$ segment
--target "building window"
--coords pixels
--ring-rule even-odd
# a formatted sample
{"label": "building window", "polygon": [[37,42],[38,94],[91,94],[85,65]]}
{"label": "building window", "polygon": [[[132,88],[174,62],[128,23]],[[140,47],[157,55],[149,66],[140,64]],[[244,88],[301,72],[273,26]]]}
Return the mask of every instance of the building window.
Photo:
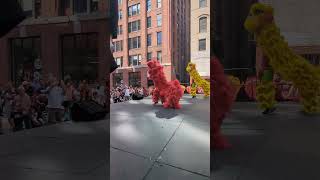
{"label": "building window", "polygon": [[163,15],[159,14],[157,16],[157,25],[158,27],[162,26],[162,16]]}
{"label": "building window", "polygon": [[87,5],[87,0],[73,0],[73,4],[74,14],[80,14],[87,13],[87,9],[88,7],[87,8],[88,3]]}
{"label": "building window", "polygon": [[118,67],[122,67],[123,65],[123,57],[119,57],[115,58],[116,64],[117,62]]}
{"label": "building window", "polygon": [[120,24],[117,28],[117,35],[122,35],[123,31],[123,26],[121,25]]}
{"label": "building window", "polygon": [[141,87],[141,73],[139,72],[130,72],[129,75],[129,86],[136,87]]}
{"label": "building window", "polygon": [[147,28],[151,28],[152,24],[152,19],[150,15],[148,18],[147,16]]}
{"label": "building window", "polygon": [[140,29],[140,20],[136,20],[138,21],[129,22],[128,25],[128,31],[129,33],[139,31]]}
{"label": "building window", "polygon": [[162,51],[158,51],[157,54],[157,60],[160,62],[162,62]]}
{"label": "building window", "polygon": [[199,0],[199,8],[207,7],[207,0]]}
{"label": "building window", "polygon": [[205,51],[206,49],[206,39],[200,39],[199,42],[199,51]]}
{"label": "building window", "polygon": [[133,56],[129,56],[129,66],[137,66],[141,65],[141,57],[142,59],[141,55],[131,55]]}
{"label": "building window", "polygon": [[122,41],[117,41],[113,43],[114,48],[114,52],[119,52],[123,50],[123,41],[121,40]]}
{"label": "building window", "polygon": [[21,6],[23,11],[24,11],[24,15],[27,17],[32,17],[33,15],[33,1],[29,0],[19,0],[19,2]]}
{"label": "building window", "polygon": [[207,32],[207,17],[201,17],[199,20],[199,31],[200,33],[204,33]]}
{"label": "building window", "polygon": [[150,12],[151,10],[151,6],[152,8],[151,4],[151,0],[147,0],[147,12]]}
{"label": "building window", "polygon": [[150,61],[152,58],[152,52],[148,52],[147,55],[147,61]]}
{"label": "building window", "polygon": [[121,20],[122,18],[122,14],[123,16],[122,11],[123,10],[119,10],[118,15],[118,20]]}
{"label": "building window", "polygon": [[118,5],[121,5],[122,4],[122,0],[118,0]]}
{"label": "building window", "polygon": [[152,46],[152,34],[148,34],[147,37],[147,46]]}
{"label": "building window", "polygon": [[60,0],[59,9],[59,16],[66,16],[70,14],[71,14],[72,10],[71,12],[70,6],[71,8],[70,4],[70,0]]}
{"label": "building window", "polygon": [[89,83],[93,83],[98,77],[98,65],[99,61],[98,54],[98,33],[88,33],[84,34],[80,34],[66,35],[62,36],[62,65],[62,69],[63,77],[70,76],[73,80],[78,81],[86,79]]}
{"label": "building window", "polygon": [[23,81],[28,80],[32,81],[30,80],[34,79],[35,72],[41,72],[42,67],[41,62],[41,41],[40,37],[36,37],[32,38],[20,38],[12,39],[11,42],[11,52],[12,52],[11,56],[12,58],[11,63],[11,68],[12,78],[13,82],[17,85],[20,85]]}
{"label": "building window", "polygon": [[157,43],[158,47],[160,45],[162,45],[162,32],[157,32]]}
{"label": "building window", "polygon": [[90,0],[90,12],[94,12],[98,11],[99,4],[99,0]]}
{"label": "building window", "polygon": [[35,18],[39,17],[41,14],[41,0],[35,0]]}
{"label": "building window", "polygon": [[139,35],[138,37],[130,38],[129,37],[128,43],[129,49],[136,49],[141,47],[141,39]]}
{"label": "building window", "polygon": [[162,6],[162,1],[161,0],[157,0],[157,8],[161,8]]}
{"label": "building window", "polygon": [[128,15],[129,17],[140,14],[140,3],[138,4],[133,5],[128,8]]}
{"label": "building window", "polygon": [[123,73],[113,73],[113,87],[115,87],[120,84],[121,84],[121,82],[123,79]]}

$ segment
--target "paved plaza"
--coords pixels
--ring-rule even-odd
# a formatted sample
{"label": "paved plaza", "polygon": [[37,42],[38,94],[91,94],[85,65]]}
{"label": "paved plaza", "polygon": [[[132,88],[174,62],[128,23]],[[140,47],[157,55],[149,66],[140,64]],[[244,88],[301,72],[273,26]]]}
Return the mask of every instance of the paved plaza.
{"label": "paved plaza", "polygon": [[[164,109],[159,105],[153,106],[150,97],[140,101],[131,101],[111,105],[111,120],[77,123],[69,122],[13,133],[9,133],[0,136],[0,180],[32,180],[36,179],[55,180],[105,180],[110,178],[114,180],[188,180],[209,180],[210,170],[210,153],[209,100],[202,97],[192,100],[190,96],[185,96],[181,101],[183,108],[180,110]],[[107,152],[110,147],[110,158]]]}
{"label": "paved plaza", "polygon": [[111,155],[111,180],[187,180],[209,180],[210,172],[210,130],[209,121],[210,113],[209,98],[205,99],[201,96],[194,100],[189,96],[184,96],[181,102],[183,108],[179,110],[165,109],[160,105],[153,105],[150,97],[140,101],[132,101],[121,103],[111,105],[110,135]]}
{"label": "paved plaza", "polygon": [[96,122],[76,123],[68,122],[29,130],[3,135],[0,136],[0,180],[33,180],[37,179],[50,180],[104,180],[108,179],[108,174],[109,164],[108,166],[109,157],[107,153],[109,146],[108,136],[109,126],[109,120],[105,120]]}
{"label": "paved plaza", "polygon": [[307,117],[300,112],[301,108],[298,104],[283,103],[278,105],[278,109],[276,113],[272,115],[263,116],[257,107],[256,103],[246,103],[240,102],[235,104],[232,112],[224,122],[223,130],[230,140],[234,147],[229,150],[218,152],[212,152],[211,157],[211,163],[215,165],[211,173],[214,180],[297,180],[306,179],[311,180],[320,179],[319,169],[320,155],[320,145],[319,141],[320,133],[320,120],[319,116]]}

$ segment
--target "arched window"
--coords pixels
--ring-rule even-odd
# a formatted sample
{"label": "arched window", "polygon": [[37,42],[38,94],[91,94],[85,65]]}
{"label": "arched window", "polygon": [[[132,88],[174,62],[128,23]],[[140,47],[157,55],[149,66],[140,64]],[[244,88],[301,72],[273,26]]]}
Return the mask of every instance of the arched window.
{"label": "arched window", "polygon": [[201,17],[199,20],[199,31],[200,33],[204,33],[207,32],[207,17]]}

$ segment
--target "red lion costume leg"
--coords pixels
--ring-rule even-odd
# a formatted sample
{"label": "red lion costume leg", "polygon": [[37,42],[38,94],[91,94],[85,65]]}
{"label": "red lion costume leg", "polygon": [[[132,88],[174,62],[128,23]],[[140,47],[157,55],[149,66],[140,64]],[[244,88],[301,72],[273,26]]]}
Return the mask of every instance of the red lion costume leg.
{"label": "red lion costume leg", "polygon": [[230,148],[231,146],[226,139],[222,134],[221,129],[222,122],[226,115],[230,110],[234,100],[233,97],[235,91],[231,85],[229,79],[225,76],[223,67],[220,63],[218,59],[214,58],[211,61],[211,75],[212,93],[210,102],[212,115],[211,122],[211,148],[217,149],[221,149]]}
{"label": "red lion costume leg", "polygon": [[180,84],[178,80],[173,80],[175,81],[169,82],[170,86],[166,92],[167,97],[166,99],[166,103],[165,101],[164,106],[165,108],[169,108],[171,107],[176,109],[180,109],[181,107],[181,106],[179,102],[180,99],[183,95],[183,89],[182,89]]}
{"label": "red lion costume leg", "polygon": [[152,101],[155,103],[153,104],[157,104],[159,100],[160,92],[156,87],[153,91],[152,96]]}

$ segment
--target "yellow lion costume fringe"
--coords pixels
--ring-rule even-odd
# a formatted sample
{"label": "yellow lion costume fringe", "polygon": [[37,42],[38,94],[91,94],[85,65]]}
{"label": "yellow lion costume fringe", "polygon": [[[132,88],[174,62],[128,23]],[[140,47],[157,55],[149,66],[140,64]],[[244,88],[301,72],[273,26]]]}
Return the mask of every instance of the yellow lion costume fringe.
{"label": "yellow lion costume fringe", "polygon": [[[210,83],[201,77],[197,70],[196,71],[196,66],[195,64],[190,62],[187,67],[186,70],[189,74],[192,79],[193,79],[197,86],[202,88],[204,92],[204,94],[206,97],[210,96]],[[191,87],[191,95],[194,92]]]}
{"label": "yellow lion costume fringe", "polygon": [[[259,3],[255,3],[250,10],[250,14],[246,20],[245,27],[248,31],[255,34],[257,43],[262,49],[263,53],[267,56],[274,72],[278,73],[284,80],[291,81],[294,85],[299,90],[304,112],[309,113],[316,113],[320,112],[320,73],[319,68],[309,63],[307,60],[300,56],[293,53],[284,39],[280,34],[280,31],[275,24],[273,14],[273,7]],[[259,98],[260,101],[267,102],[268,100],[274,93],[270,84],[265,84],[265,88],[263,83],[258,88],[260,93]],[[273,103],[273,101],[269,101],[268,103]]]}

